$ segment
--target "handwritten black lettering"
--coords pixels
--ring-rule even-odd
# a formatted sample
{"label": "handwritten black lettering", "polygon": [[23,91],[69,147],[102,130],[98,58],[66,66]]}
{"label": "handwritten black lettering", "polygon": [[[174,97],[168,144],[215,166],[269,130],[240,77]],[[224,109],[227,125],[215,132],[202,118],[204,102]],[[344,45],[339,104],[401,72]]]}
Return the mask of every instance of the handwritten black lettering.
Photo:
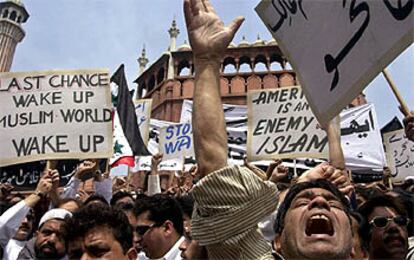
{"label": "handwritten black lettering", "polygon": [[[347,55],[351,52],[353,47],[355,46],[362,36],[364,32],[368,26],[370,19],[370,12],[368,4],[366,2],[362,2],[356,5],[356,0],[351,0],[349,15],[351,23],[355,20],[355,18],[361,14],[366,13],[364,20],[361,26],[357,31],[347,43],[335,58],[330,54],[325,55],[324,57],[326,72],[330,73],[334,72],[334,77],[330,87],[330,91],[332,91],[337,87],[339,80],[339,68],[338,68],[340,64]],[[343,8],[345,8],[347,0],[343,0]]]}
{"label": "handwritten black lettering", "polygon": [[[307,16],[303,10],[302,5],[302,0],[273,0],[272,3],[273,7],[280,16],[278,21],[277,21],[275,25],[272,25],[268,24],[268,28],[269,26],[273,32],[274,32],[278,31],[283,24],[286,19],[289,19],[289,26],[290,26],[292,22],[292,18],[293,14],[294,16],[299,10],[307,21]],[[291,16],[289,16],[289,11],[292,16]]]}
{"label": "handwritten black lettering", "polygon": [[394,7],[390,1],[388,0],[383,0],[384,3],[387,8],[395,19],[399,21],[405,20],[411,13],[414,7],[414,0],[408,0],[406,4],[403,7],[401,1],[402,0],[398,0],[398,7]]}

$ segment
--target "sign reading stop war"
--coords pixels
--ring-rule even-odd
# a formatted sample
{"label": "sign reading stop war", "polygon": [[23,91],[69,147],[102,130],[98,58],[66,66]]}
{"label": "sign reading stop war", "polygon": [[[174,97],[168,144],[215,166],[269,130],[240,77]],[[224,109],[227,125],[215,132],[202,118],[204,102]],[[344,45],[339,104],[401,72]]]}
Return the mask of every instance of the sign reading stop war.
{"label": "sign reading stop war", "polygon": [[111,97],[109,87],[109,77],[108,70],[99,69],[97,70],[53,71],[6,73],[0,74],[0,101],[2,105],[0,112],[0,166],[8,165],[45,159],[96,158],[110,157],[112,149]]}
{"label": "sign reading stop war", "polygon": [[185,156],[194,156],[192,127],[191,123],[181,123],[179,124],[173,124],[169,126],[160,129],[160,152],[163,153],[163,160],[175,158],[182,158]]}
{"label": "sign reading stop war", "polygon": [[308,157],[313,158],[328,158],[328,141],[325,132],[317,127],[318,123],[311,111],[303,93],[299,87],[288,87],[269,90],[252,91],[248,93],[248,131],[247,150],[248,160],[254,160],[284,158]]}
{"label": "sign reading stop war", "polygon": [[391,175],[394,182],[402,182],[407,177],[414,175],[414,142],[408,140],[403,129],[394,131],[384,134],[384,143],[387,153],[387,157],[388,165],[391,171]]}
{"label": "sign reading stop war", "polygon": [[366,0],[320,1],[285,0],[263,0],[255,9],[276,40],[279,46],[297,73],[310,105],[314,113],[320,122],[325,122],[334,117],[357,96],[374,77],[413,42],[414,24],[413,1],[401,0],[386,0],[378,1]]}

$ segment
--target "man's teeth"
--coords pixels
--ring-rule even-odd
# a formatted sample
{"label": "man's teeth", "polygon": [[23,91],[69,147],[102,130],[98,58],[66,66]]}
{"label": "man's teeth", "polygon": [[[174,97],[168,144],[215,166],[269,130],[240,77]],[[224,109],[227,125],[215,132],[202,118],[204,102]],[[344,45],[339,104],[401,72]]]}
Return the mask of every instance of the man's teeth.
{"label": "man's teeth", "polygon": [[323,219],[327,221],[329,221],[328,217],[327,217],[324,215],[315,215],[311,217],[312,221],[314,219]]}

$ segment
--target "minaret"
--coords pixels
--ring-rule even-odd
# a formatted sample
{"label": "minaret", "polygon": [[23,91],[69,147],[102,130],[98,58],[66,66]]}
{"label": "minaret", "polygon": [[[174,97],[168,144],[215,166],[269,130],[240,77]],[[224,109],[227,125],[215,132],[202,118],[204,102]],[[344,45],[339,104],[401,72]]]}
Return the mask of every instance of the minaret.
{"label": "minaret", "polygon": [[146,53],[145,46],[144,44],[141,55],[137,60],[139,64],[140,72],[139,70],[139,75],[141,75],[145,69],[145,68],[149,61],[146,56]]}
{"label": "minaret", "polygon": [[170,35],[170,44],[169,48],[170,56],[168,69],[168,73],[167,78],[169,79],[173,79],[174,77],[174,64],[171,53],[172,52],[176,50],[176,41],[177,37],[180,32],[176,25],[176,22],[175,17],[172,22],[171,28],[168,31]]}
{"label": "minaret", "polygon": [[0,3],[0,72],[6,72],[10,71],[16,47],[18,43],[22,41],[25,36],[25,32],[20,24],[27,22],[29,15],[25,8],[23,4],[20,0],[8,0]]}

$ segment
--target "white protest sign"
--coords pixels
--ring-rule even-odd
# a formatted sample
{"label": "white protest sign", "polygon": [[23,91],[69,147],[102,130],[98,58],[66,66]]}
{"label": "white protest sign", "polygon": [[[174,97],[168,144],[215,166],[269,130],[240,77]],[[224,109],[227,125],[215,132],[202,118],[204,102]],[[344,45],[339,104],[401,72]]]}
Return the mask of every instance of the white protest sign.
{"label": "white protest sign", "polygon": [[301,88],[295,86],[283,88],[254,91],[249,91],[248,96],[248,129],[247,152],[248,160],[252,160],[307,157],[312,158],[328,158],[328,141],[325,132],[317,127],[318,123],[311,111],[302,91]]}
{"label": "white protest sign", "polygon": [[173,124],[169,126],[161,128],[159,137],[160,151],[163,155],[163,159],[179,158],[186,156],[194,156],[192,127],[192,123],[181,123],[179,124]]}
{"label": "white protest sign", "polygon": [[378,73],[382,70],[413,42],[414,22],[413,1],[392,0],[374,1],[338,1],[264,0],[255,9],[278,43],[283,53],[297,73],[310,105],[319,122],[326,122],[335,116],[355,98]]}
{"label": "white protest sign", "polygon": [[[229,121],[236,121],[240,120],[245,119],[245,118],[247,114],[247,107],[244,105],[242,105],[222,104],[223,108],[224,115],[226,120],[226,125],[227,123],[228,125]],[[192,118],[192,111],[193,101],[189,100],[184,100],[182,107],[180,121],[181,123],[190,122],[191,122]]]}
{"label": "white protest sign", "polygon": [[391,170],[391,174],[394,182],[399,182],[404,181],[405,177],[414,176],[414,143],[406,138],[405,134],[403,129],[395,131],[384,134],[384,142],[386,150],[388,165]]}
{"label": "white protest sign", "polygon": [[142,138],[143,142],[147,147],[149,137],[150,123],[152,104],[152,99],[140,99],[134,101],[136,116],[137,114],[137,121]]}
{"label": "white protest sign", "polygon": [[8,73],[0,73],[0,101],[2,105],[0,112],[0,142],[3,146],[0,150],[0,166],[46,159],[95,158],[111,157],[112,152],[112,134],[111,99],[108,70],[102,69],[95,70],[49,71]]}
{"label": "white protest sign", "polygon": [[378,125],[374,106],[372,103],[345,110],[340,114],[341,120],[341,143],[347,167],[352,170],[375,169],[382,169],[385,165],[385,156],[381,136],[380,129]]}
{"label": "white protest sign", "polygon": [[[176,158],[167,160],[163,160],[159,165],[158,170],[161,171],[179,171],[183,169],[184,162],[184,158],[183,157],[181,158]],[[135,166],[133,170],[134,172],[141,171],[151,171],[151,161],[152,157],[150,156],[139,156],[141,157],[136,157],[135,162]]]}

